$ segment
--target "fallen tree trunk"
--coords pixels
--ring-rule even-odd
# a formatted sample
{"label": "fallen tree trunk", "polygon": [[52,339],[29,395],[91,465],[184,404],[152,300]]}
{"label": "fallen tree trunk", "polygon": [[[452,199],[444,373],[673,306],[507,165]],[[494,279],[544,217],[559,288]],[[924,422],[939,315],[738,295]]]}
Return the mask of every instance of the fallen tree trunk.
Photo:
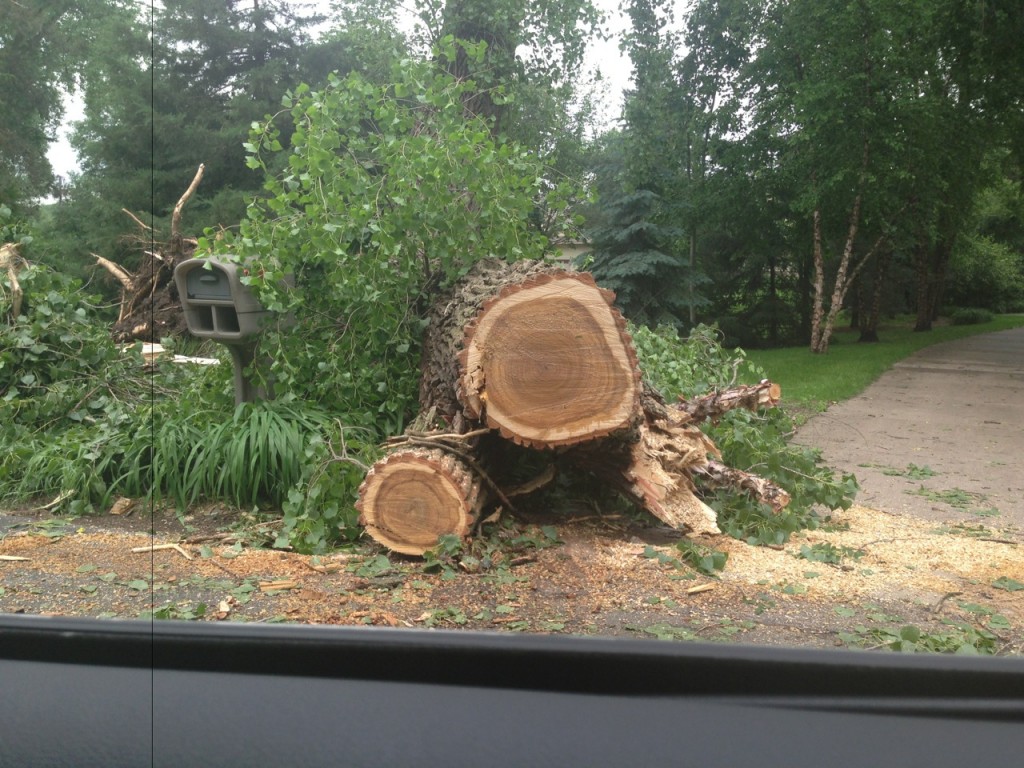
{"label": "fallen tree trunk", "polygon": [[695,423],[717,418],[730,408],[768,406],[778,402],[779,388],[767,381],[671,406],[641,381],[632,340],[609,292],[599,288],[588,273],[572,273],[535,262],[509,264],[490,259],[479,264],[432,308],[424,341],[420,397],[421,415],[405,435],[389,441],[392,453],[372,467],[360,490],[358,508],[369,535],[393,551],[421,555],[446,534],[468,536],[490,502],[511,509],[508,464],[521,458],[523,451],[574,472],[586,471],[603,487],[613,488],[670,526],[695,535],[720,533],[714,512],[699,498],[696,480],[712,488],[730,484],[781,510],[789,496],[763,479],[726,467],[717,461],[719,451]]}

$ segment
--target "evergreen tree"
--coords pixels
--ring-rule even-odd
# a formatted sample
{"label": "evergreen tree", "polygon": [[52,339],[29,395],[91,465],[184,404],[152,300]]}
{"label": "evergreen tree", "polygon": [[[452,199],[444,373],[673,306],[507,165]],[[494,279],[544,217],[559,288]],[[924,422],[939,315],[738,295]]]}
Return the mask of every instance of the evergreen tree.
{"label": "evergreen tree", "polygon": [[677,254],[672,253],[671,244],[678,241],[682,233],[679,229],[658,223],[661,200],[657,194],[649,190],[642,189],[623,193],[606,201],[602,206],[606,223],[591,230],[590,234],[594,249],[587,267],[601,285],[615,291],[617,303],[630,321],[654,327],[661,325],[681,326],[686,308],[689,304],[687,263]]}
{"label": "evergreen tree", "polygon": [[322,82],[330,66],[345,66],[317,56],[308,29],[320,17],[300,16],[281,0],[227,0],[218,4],[197,0],[166,0],[151,13],[113,18],[97,31],[85,77],[85,118],[77,124],[73,139],[83,170],[75,180],[69,203],[56,213],[54,225],[76,244],[78,264],[90,263],[89,251],[111,257],[129,266],[134,246],[121,236],[134,227],[121,210],[127,209],[160,232],[166,230],[172,208],[202,163],[206,168],[203,182],[187,208],[188,228],[197,233],[208,227],[233,227],[244,215],[247,198],[259,192],[263,178],[246,167],[246,143],[251,124],[279,111],[285,91],[303,81]]}

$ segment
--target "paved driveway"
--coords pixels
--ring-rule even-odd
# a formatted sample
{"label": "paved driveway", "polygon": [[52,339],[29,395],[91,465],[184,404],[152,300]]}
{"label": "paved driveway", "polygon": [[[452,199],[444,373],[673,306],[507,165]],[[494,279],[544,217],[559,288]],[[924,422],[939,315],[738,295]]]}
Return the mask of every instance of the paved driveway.
{"label": "paved driveway", "polygon": [[827,464],[856,474],[862,486],[857,502],[894,513],[904,513],[941,521],[967,521],[972,525],[1024,527],[1024,327],[931,346],[897,364],[859,395],[813,418],[798,431],[797,442],[820,447]]}

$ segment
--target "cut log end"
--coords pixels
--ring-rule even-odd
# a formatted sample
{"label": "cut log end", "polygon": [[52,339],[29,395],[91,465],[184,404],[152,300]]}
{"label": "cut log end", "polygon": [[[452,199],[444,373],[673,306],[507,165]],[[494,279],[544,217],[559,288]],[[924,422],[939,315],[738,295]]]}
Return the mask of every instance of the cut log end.
{"label": "cut log end", "polygon": [[371,537],[392,551],[412,555],[420,555],[437,545],[439,537],[444,535],[469,536],[484,502],[479,480],[462,461],[441,451],[414,448],[397,452],[375,465],[367,476],[360,490],[357,507],[361,514],[360,520]]}
{"label": "cut log end", "polygon": [[528,282],[510,286],[486,304],[476,321],[466,329],[459,397],[468,413],[520,445],[541,448],[575,444],[634,427],[638,418],[639,374],[636,359],[621,316],[610,304],[608,296],[585,275],[558,273],[537,276]]}

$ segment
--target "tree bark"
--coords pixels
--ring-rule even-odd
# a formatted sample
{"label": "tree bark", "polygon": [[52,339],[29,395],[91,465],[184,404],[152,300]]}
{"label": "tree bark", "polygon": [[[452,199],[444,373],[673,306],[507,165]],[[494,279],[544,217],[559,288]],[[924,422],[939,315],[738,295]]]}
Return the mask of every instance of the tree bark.
{"label": "tree bark", "polygon": [[873,285],[871,307],[866,321],[861,325],[861,332],[858,342],[875,343],[879,341],[878,331],[882,306],[883,293],[890,260],[892,256],[892,248],[884,248],[879,253],[876,259],[875,271]]}
{"label": "tree bark", "polygon": [[23,298],[23,293],[18,278],[18,270],[21,260],[18,252],[19,244],[10,243],[0,245],[0,270],[6,271],[11,289],[11,321],[16,322],[18,317],[21,313],[21,306]]}
{"label": "tree bark", "polygon": [[813,290],[813,302],[811,311],[810,342],[810,348],[813,353],[824,352],[827,348],[827,338],[825,342],[825,349],[822,348],[822,326],[824,315],[824,259],[822,239],[822,220],[820,208],[816,207],[813,213],[813,267],[814,271]]}
{"label": "tree bark", "polygon": [[927,241],[919,241],[915,249],[914,254],[917,282],[916,315],[916,322],[913,330],[917,332],[931,331],[932,327],[930,296],[931,292],[930,287],[929,251]]}

